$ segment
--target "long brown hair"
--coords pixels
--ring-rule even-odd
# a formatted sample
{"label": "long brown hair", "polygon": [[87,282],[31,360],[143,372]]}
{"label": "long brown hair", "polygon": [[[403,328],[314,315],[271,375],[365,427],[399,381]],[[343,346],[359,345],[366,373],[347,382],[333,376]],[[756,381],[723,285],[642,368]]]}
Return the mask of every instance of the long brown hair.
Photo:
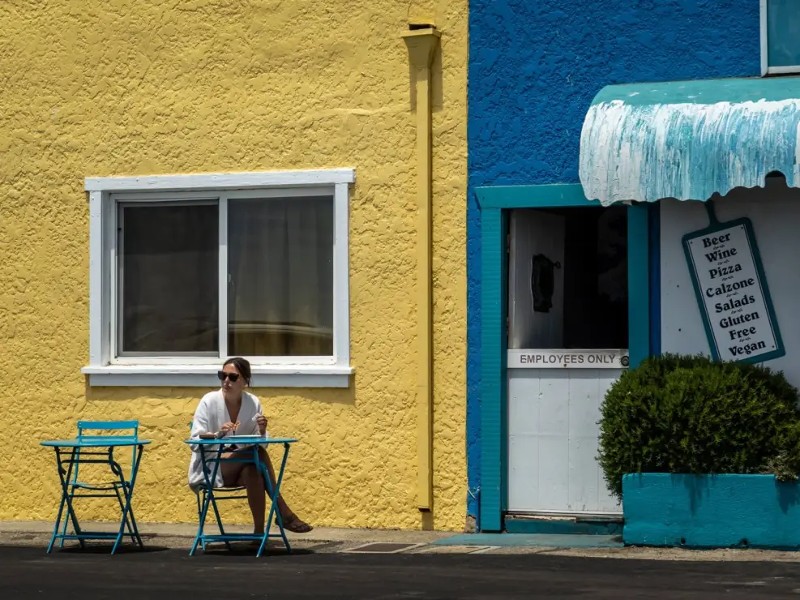
{"label": "long brown hair", "polygon": [[249,361],[241,357],[232,357],[223,362],[223,367],[230,364],[236,367],[236,368],[248,386],[250,386],[251,380],[251,367]]}

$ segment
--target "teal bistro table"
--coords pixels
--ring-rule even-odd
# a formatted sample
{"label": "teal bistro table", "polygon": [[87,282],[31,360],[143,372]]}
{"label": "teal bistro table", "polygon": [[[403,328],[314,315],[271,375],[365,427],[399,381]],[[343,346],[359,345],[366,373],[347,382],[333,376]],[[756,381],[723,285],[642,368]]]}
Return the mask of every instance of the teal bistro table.
{"label": "teal bistro table", "polygon": [[[42,446],[54,448],[62,492],[57,516],[47,553],[51,552],[55,543],[58,539],[62,548],[65,540],[77,540],[82,548],[86,539],[114,540],[111,553],[116,553],[124,537],[129,536],[136,545],[143,547],[132,508],[132,500],[139,466],[144,448],[151,441],[127,436],[92,436],[63,440],[48,440],[40,442]],[[84,530],[80,525],[74,506],[74,499],[86,497],[116,497],[121,513],[119,527],[116,532]],[[78,479],[79,467],[92,464],[109,466],[111,478],[102,482],[82,481]],[[115,450],[131,449],[131,465],[124,467],[114,455]],[[72,534],[67,532],[70,522],[73,530]]]}
{"label": "teal bistro table", "polygon": [[[280,538],[288,552],[292,551],[284,529],[281,515],[277,505],[290,447],[298,439],[292,438],[271,438],[252,435],[233,435],[218,439],[193,438],[184,441],[200,452],[204,476],[204,482],[199,489],[194,490],[199,494],[198,509],[198,530],[189,555],[193,556],[199,544],[205,550],[207,543],[223,541],[229,549],[231,541],[260,541],[256,554],[259,558],[265,550],[269,538]],[[224,462],[236,462],[254,464],[261,473],[264,481],[267,494],[271,500],[263,534],[225,532],[217,502],[226,493],[239,488],[219,488],[214,486],[220,466]],[[283,453],[273,486],[269,475],[267,465],[260,459],[258,449],[273,445],[283,446]],[[219,534],[209,534],[204,531],[209,508],[213,509],[219,531]],[[223,454],[231,451],[231,446],[236,446],[235,456],[224,457]],[[270,533],[272,527],[273,519],[277,527],[277,533]]]}

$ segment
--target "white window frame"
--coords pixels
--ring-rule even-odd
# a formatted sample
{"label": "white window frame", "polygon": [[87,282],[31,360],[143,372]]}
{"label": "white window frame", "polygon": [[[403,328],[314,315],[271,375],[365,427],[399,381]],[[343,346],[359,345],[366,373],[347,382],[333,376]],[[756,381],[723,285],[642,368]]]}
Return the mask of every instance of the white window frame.
{"label": "white window frame", "polygon": [[760,34],[761,76],[772,75],[783,75],[800,73],[800,65],[780,66],[769,66],[768,13],[768,8],[769,0],[760,0]]}
{"label": "white window frame", "polygon": [[[90,270],[89,277],[90,364],[82,369],[91,386],[165,386],[212,387],[220,385],[215,375],[222,362],[218,357],[116,357],[117,247],[117,223],[119,203],[172,201],[183,199],[219,198],[220,203],[227,202],[227,198],[320,195],[332,196],[334,204],[333,261],[333,302],[334,348],[332,357],[250,357],[255,387],[348,387],[353,370],[350,365],[349,294],[349,185],[356,181],[354,168],[295,171],[144,176],[140,177],[89,177],[84,180],[89,199]],[[227,272],[227,222],[220,218],[220,274]],[[221,339],[227,327],[227,286],[219,286]]]}

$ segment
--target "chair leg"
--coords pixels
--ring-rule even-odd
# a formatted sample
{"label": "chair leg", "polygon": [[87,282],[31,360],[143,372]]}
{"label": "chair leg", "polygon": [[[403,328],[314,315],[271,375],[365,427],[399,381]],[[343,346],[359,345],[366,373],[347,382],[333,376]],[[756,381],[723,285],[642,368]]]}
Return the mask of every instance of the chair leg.
{"label": "chair leg", "polygon": [[[116,485],[114,488],[115,495],[119,505],[121,513],[121,515],[124,510],[124,503],[120,494],[119,488]],[[131,541],[136,544],[136,539],[131,528],[129,518],[126,518],[125,523],[125,527],[128,531],[127,536],[131,537]],[[130,515],[132,517],[132,510]]]}
{"label": "chair leg", "polygon": [[143,548],[143,542],[139,533],[132,506],[129,506],[129,517],[128,528],[133,541],[138,544],[140,548]]}
{"label": "chair leg", "polygon": [[63,550],[65,538],[63,537],[66,535],[69,518],[69,505],[68,510],[63,522],[63,527],[61,527],[61,531],[59,548]]}
{"label": "chair leg", "polygon": [[[215,498],[212,493],[211,501],[218,527],[221,535],[226,535],[222,522],[222,521]],[[230,542],[226,540],[224,542],[227,549],[231,550]]]}
{"label": "chair leg", "polygon": [[[72,489],[67,493],[66,504],[66,513],[64,516],[64,520],[59,547],[63,549],[69,522],[72,521],[74,533],[79,536],[81,532],[74,510],[73,503],[75,496],[74,489]],[[79,538],[78,540],[81,548],[85,548],[85,543],[83,539]]]}
{"label": "chair leg", "polygon": [[[125,521],[125,525],[128,532],[126,535],[131,538],[132,543],[136,544],[143,549],[143,542],[138,531],[138,527],[135,518],[132,505],[128,509],[128,515]],[[124,512],[124,507],[123,496],[121,496],[119,488],[115,486],[115,492],[121,512]],[[129,490],[123,489],[123,494],[128,494]]]}
{"label": "chair leg", "polygon": [[[202,508],[202,503],[204,500],[201,502],[201,491],[196,491],[196,500],[198,519],[198,523],[202,517],[203,512]],[[194,550],[197,545],[197,541],[194,542],[193,548],[190,552],[190,555],[193,555]],[[205,542],[204,539],[201,545],[203,551],[205,552]],[[205,498],[205,494],[203,491],[203,498]]]}
{"label": "chair leg", "polygon": [[199,544],[200,545],[205,553],[206,545],[205,538],[203,534],[205,526],[205,522],[208,511],[208,506],[210,499],[205,488],[196,492],[196,497],[198,505],[198,530],[191,548],[188,555],[193,557]]}

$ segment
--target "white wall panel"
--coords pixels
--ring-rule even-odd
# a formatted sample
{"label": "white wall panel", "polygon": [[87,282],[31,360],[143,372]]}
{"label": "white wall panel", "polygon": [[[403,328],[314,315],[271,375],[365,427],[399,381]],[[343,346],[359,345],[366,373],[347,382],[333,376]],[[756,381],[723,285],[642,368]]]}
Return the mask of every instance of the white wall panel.
{"label": "white wall panel", "polygon": [[514,512],[617,513],[622,510],[608,492],[599,466],[596,460],[598,446],[600,406],[607,389],[619,375],[620,370],[604,369],[562,369],[509,370],[508,404],[509,458],[509,511]]}
{"label": "white wall panel", "polygon": [[[780,330],[786,350],[786,356],[765,362],[766,367],[783,371],[793,385],[800,387],[800,313],[797,309],[800,284],[800,189],[787,189],[783,183],[770,181],[766,189],[736,189],[727,196],[714,201],[715,212],[719,221],[728,221],[743,217],[751,220]],[[661,201],[661,262],[661,346],[663,352],[710,354],[709,347],[682,246],[682,235],[708,226],[708,218],[702,202]]]}

